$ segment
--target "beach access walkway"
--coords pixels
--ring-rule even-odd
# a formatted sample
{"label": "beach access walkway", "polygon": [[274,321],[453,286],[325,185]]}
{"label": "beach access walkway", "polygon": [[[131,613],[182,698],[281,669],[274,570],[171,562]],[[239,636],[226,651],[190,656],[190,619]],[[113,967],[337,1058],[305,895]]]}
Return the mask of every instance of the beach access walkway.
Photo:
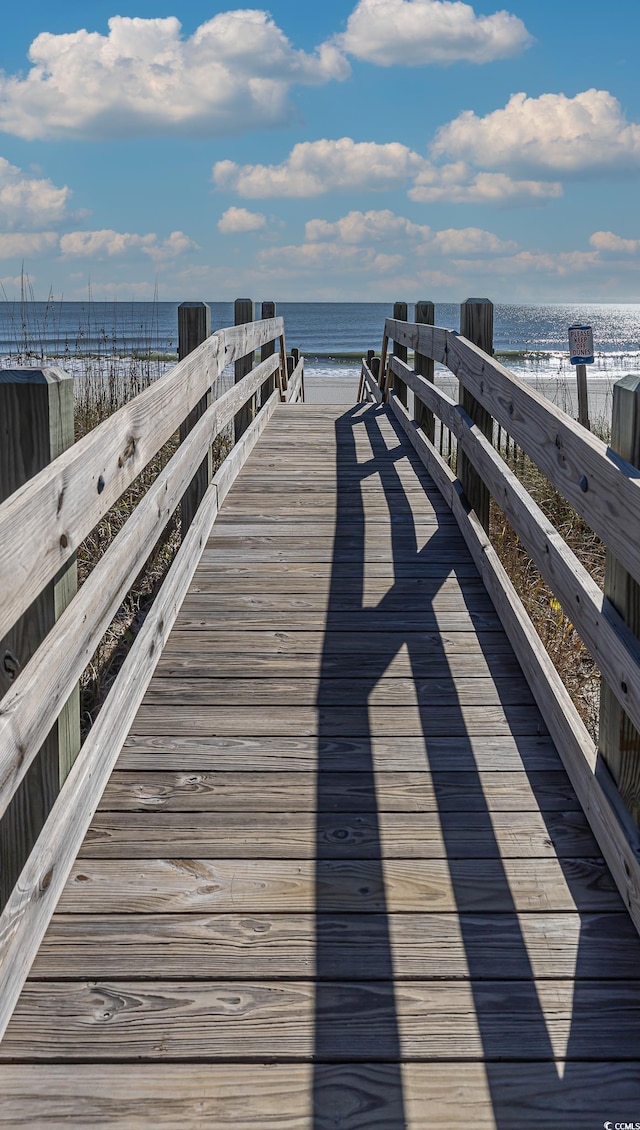
{"label": "beach access walkway", "polygon": [[[81,779],[82,752],[69,778],[77,806],[67,811],[63,787],[46,859],[28,865],[3,914],[5,967],[20,968],[16,942],[35,953],[0,1044],[0,1127],[74,1127],[340,1130],[517,1130],[587,1128],[640,1117],[640,939],[585,812],[542,712],[487,587],[467,536],[402,423],[404,408],[375,395],[351,407],[284,402],[275,390],[246,433],[253,443],[225,494],[165,635],[155,670],[128,717],[109,723],[112,762],[86,771],[106,780],[99,786]],[[81,828],[84,789],[97,789],[93,814]],[[43,927],[38,916],[56,882],[55,911]],[[144,636],[131,678],[140,676],[150,640]]]}

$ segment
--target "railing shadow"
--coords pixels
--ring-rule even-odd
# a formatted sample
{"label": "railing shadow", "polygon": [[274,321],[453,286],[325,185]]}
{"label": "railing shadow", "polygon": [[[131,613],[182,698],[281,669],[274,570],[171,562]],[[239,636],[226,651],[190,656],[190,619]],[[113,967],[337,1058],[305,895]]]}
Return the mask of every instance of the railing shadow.
{"label": "railing shadow", "polygon": [[[527,1130],[527,1126],[560,1130],[577,1125],[571,1111],[572,1061],[615,1059],[620,1034],[594,1033],[592,983],[580,977],[594,977],[593,940],[577,943],[575,994],[567,1017],[566,1000],[561,1024],[540,993],[505,862],[508,833],[499,836],[485,793],[473,741],[448,658],[446,635],[438,631],[435,598],[467,553],[453,519],[434,525],[426,541],[416,530],[413,508],[397,464],[408,453],[387,411],[359,405],[336,422],[337,460],[336,530],[318,698],[317,895],[314,1130],[380,1125],[393,1130],[408,1126],[401,1065],[403,1059],[483,1059],[496,1130]],[[424,1056],[403,1049],[401,1014],[411,983],[394,979],[394,957],[385,884],[380,813],[376,793],[376,757],[370,723],[370,699],[376,685],[404,646],[416,686],[434,669],[444,673],[439,692],[447,703],[445,724],[423,693],[417,695],[425,768],[430,771],[468,979],[457,980],[460,1001],[467,985],[470,1016],[461,1024],[459,1016],[450,1018],[439,1056],[426,1043]],[[379,499],[386,502],[391,542],[388,588],[375,607],[365,607],[365,540],[367,535],[363,487],[372,474],[380,477]],[[537,776],[527,763],[538,729],[516,705],[500,701],[500,711],[536,795]],[[358,777],[358,812],[336,817],[336,749],[342,747]],[[338,1063],[380,1064],[354,1097],[353,1080],[343,1088]],[[534,1065],[540,1107],[528,1114],[521,1101],[523,1064]],[[455,739],[455,768],[464,773],[464,801],[458,805],[453,797],[449,757],[443,750],[442,738]],[[491,645],[491,631],[479,631],[480,660],[491,676],[501,663]],[[564,876],[579,912],[583,890],[574,863],[568,860]],[[543,812],[551,842],[562,840],[562,814]],[[348,679],[350,709],[336,711],[336,679]],[[375,914],[344,914],[359,904],[376,893]],[[426,490],[438,514],[451,514],[435,486]],[[491,616],[475,613],[470,599],[470,618],[482,629],[491,628]],[[407,627],[407,590],[411,591],[417,629]],[[370,446],[371,458],[360,460],[355,430]],[[437,959],[422,979],[435,982],[443,975]],[[346,624],[361,624],[345,649]],[[568,1061],[562,1073],[554,1061],[562,1058],[563,1039]],[[486,861],[486,876],[477,881],[477,860]],[[474,574],[461,569],[460,588]],[[474,860],[476,881],[470,880],[469,863]],[[503,636],[498,623],[493,637]]]}

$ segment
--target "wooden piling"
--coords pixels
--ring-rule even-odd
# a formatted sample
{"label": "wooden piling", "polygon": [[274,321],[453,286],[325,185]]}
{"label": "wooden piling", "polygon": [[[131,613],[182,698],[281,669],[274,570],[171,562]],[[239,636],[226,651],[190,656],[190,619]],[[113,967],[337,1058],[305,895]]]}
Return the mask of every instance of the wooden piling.
{"label": "wooden piling", "polygon": [[[252,397],[234,417],[234,437],[236,444],[255,418],[255,397]],[[253,299],[237,299],[234,304],[234,322],[236,326],[246,324],[255,320]],[[252,370],[254,362],[254,353],[252,352],[235,361],[235,380],[236,384]]]}
{"label": "wooden piling", "polygon": [[[468,299],[460,307],[460,334],[492,357],[493,351],[493,304],[487,299]],[[490,500],[488,489],[464,453],[458,450],[457,474],[470,504],[475,511],[484,529],[488,532]],[[469,392],[461,386],[460,397],[460,404],[481,430],[491,441],[493,436],[493,418]]]}
{"label": "wooden piling", "polygon": [[[601,686],[599,735],[599,752],[615,781],[619,792],[636,825],[640,828],[640,734],[633,725],[609,685],[603,679]],[[611,448],[635,467],[640,468],[640,375],[629,375],[614,384],[613,398]],[[605,596],[609,599],[634,635],[640,638],[640,586],[607,548],[605,579]]]}
{"label": "wooden piling", "polygon": [[[275,375],[273,375],[261,386],[260,397],[260,402],[261,406],[265,404],[275,389]],[[262,320],[268,320],[276,317],[276,303],[272,301],[262,301],[261,314]],[[263,361],[274,354],[276,346],[275,339],[265,344],[261,349],[260,360]]]}
{"label": "wooden piling", "polygon": [[587,369],[586,364],[578,364],[576,368],[578,411],[578,422],[588,430],[590,430],[590,424],[588,408]]}
{"label": "wooden piling", "polygon": [[[407,385],[394,373],[393,380],[393,388],[401,402],[406,407],[407,405]],[[393,309],[393,318],[397,320],[407,321],[408,317],[408,306],[406,302],[395,302]],[[394,341],[392,345],[392,353],[401,360],[406,362],[408,358],[408,351],[407,347]]]}
{"label": "wooden piling", "polygon": [[[414,417],[419,426],[425,433],[433,444],[435,437],[435,421],[433,413],[416,397],[414,397]],[[415,303],[415,322],[419,324],[435,325],[435,307],[433,302],[427,301],[420,301]],[[434,361],[430,358],[415,351],[414,356],[414,367],[417,372],[433,384],[434,378]]]}
{"label": "wooden piling", "polygon": [[[211,315],[209,306],[203,302],[184,302],[178,306],[178,356],[180,361],[203,343],[211,335]],[[212,478],[212,455],[210,450],[207,457],[200,466],[182,500],[181,507],[181,532],[184,537],[207,490]],[[180,426],[180,442],[184,441],[186,437],[211,404],[212,394],[210,389],[188,415]]]}
{"label": "wooden piling", "polygon": [[[73,377],[57,368],[0,370],[0,503],[74,443]],[[16,794],[0,824],[0,905],[4,905],[39,834],[80,748],[79,690],[76,686]],[[0,643],[0,699],[7,692],[20,670],[24,668],[77,591],[77,568],[75,554]],[[62,531],[60,538],[62,544],[67,535]]]}

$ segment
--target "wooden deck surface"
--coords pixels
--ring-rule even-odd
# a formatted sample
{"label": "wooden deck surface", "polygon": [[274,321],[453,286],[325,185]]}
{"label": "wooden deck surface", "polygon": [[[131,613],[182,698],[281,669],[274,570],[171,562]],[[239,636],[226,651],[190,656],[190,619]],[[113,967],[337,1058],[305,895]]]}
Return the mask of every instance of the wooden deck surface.
{"label": "wooden deck surface", "polygon": [[610,878],[535,704],[449,510],[384,409],[281,405],[229,495],[0,1049],[0,1126],[316,1130],[599,1129],[606,1121],[640,1120],[640,942]]}

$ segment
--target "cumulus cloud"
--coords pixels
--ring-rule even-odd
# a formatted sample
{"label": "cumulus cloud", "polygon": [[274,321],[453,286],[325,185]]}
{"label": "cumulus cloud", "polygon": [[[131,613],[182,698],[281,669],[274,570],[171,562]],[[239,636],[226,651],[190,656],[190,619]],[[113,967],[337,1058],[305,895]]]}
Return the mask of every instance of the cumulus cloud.
{"label": "cumulus cloud", "polygon": [[432,234],[430,226],[416,224],[404,217],[397,215],[390,210],[371,210],[366,212],[352,211],[335,222],[330,222],[320,219],[313,219],[307,222],[305,229],[305,240],[312,244],[327,240],[338,240],[344,244],[361,244],[373,241],[403,241],[411,239],[422,240],[430,238]]}
{"label": "cumulus cloud", "polygon": [[30,175],[13,165],[4,158],[0,157],[0,224],[10,229],[33,227],[33,225],[52,224],[62,220],[66,214],[71,191],[67,186],[57,187],[50,180]]}
{"label": "cumulus cloud", "polygon": [[303,274],[314,269],[321,275],[327,271],[358,272],[381,277],[402,270],[412,270],[418,279],[424,276],[423,264],[448,266],[462,255],[470,257],[511,256],[519,250],[517,242],[502,240],[494,233],[475,227],[435,231],[427,225],[419,225],[388,210],[353,211],[333,222],[317,219],[308,220],[305,230],[305,240],[301,245],[263,250],[259,257],[261,267]]}
{"label": "cumulus cloud", "polygon": [[487,254],[504,255],[518,251],[518,244],[511,240],[503,240],[493,233],[476,227],[470,227],[462,229],[446,229],[433,234],[433,244],[444,256],[458,257],[462,255],[483,255]]}
{"label": "cumulus cloud", "polygon": [[466,163],[461,161],[442,166],[428,165],[417,176],[408,194],[413,201],[421,203],[468,203],[515,206],[522,205],[540,204],[561,196],[563,192],[562,184],[558,182],[514,179],[505,173],[477,172]]}
{"label": "cumulus cloud", "polygon": [[404,255],[377,252],[373,249],[345,245],[339,242],[307,243],[263,250],[258,257],[262,267],[270,268],[274,274],[282,274],[314,272],[331,270],[363,272],[381,274],[394,270],[404,262]]}
{"label": "cumulus cloud", "polygon": [[58,234],[52,231],[26,233],[18,232],[0,233],[0,259],[9,259],[26,257],[31,255],[40,254],[56,249],[58,244]]}
{"label": "cumulus cloud", "polygon": [[115,16],[108,21],[108,35],[82,30],[67,34],[41,33],[28,50],[31,67],[26,76],[0,76],[0,129],[30,139],[61,136],[106,137],[167,133],[216,135],[281,124],[292,116],[287,94],[293,84],[317,84],[344,79],[349,73],[348,63],[336,44],[324,43],[312,55],[296,49],[266,11],[243,9],[222,12],[200,26],[191,37],[183,38],[180,23],[175,17],[149,19]]}
{"label": "cumulus cloud", "polygon": [[570,251],[556,253],[524,249],[512,255],[482,261],[459,258],[452,260],[459,273],[481,270],[483,274],[508,276],[522,279],[533,273],[547,275],[551,277],[564,278],[583,275],[587,269],[592,270],[598,265],[598,252]]}
{"label": "cumulus cloud", "polygon": [[266,217],[261,213],[255,213],[243,208],[232,206],[223,213],[217,224],[218,230],[223,234],[233,234],[247,232],[254,232],[263,229],[266,225]]}
{"label": "cumulus cloud", "polygon": [[590,243],[593,248],[607,256],[634,256],[640,252],[640,239],[630,239],[621,237],[611,232],[598,231],[592,234],[590,238]]}
{"label": "cumulus cloud", "polygon": [[313,198],[330,192],[367,190],[382,191],[399,188],[411,181],[408,196],[417,203],[447,202],[514,206],[544,202],[562,195],[562,184],[555,182],[513,179],[505,173],[477,172],[465,160],[439,166],[399,142],[380,143],[355,141],[349,137],[298,143],[282,163],[275,165],[242,165],[226,160],[216,162],[211,173],[217,188],[234,191],[244,198],[304,197]]}
{"label": "cumulus cloud", "polygon": [[505,106],[481,118],[469,109],[439,130],[432,146],[432,154],[437,157],[448,155],[463,158],[478,166],[531,169],[539,173],[568,175],[601,170],[634,168],[640,164],[640,124],[628,122],[618,101],[607,91],[591,89],[569,98],[563,94],[546,93],[537,98],[529,98],[523,93],[514,94]]}
{"label": "cumulus cloud", "polygon": [[518,250],[518,245],[513,241],[503,241],[493,233],[476,227],[435,231],[427,225],[419,225],[405,217],[397,215],[390,210],[370,211],[366,212],[352,211],[334,222],[314,219],[307,222],[305,230],[305,241],[313,247],[325,241],[334,241],[342,246],[361,245],[383,242],[391,244],[408,243],[418,252],[430,249],[447,256],[486,254],[507,254]]}
{"label": "cumulus cloud", "polygon": [[336,43],[346,52],[360,59],[381,65],[418,65],[464,61],[480,64],[519,54],[533,41],[522,20],[504,10],[488,16],[478,16],[470,5],[449,0],[360,0],[348,20],[345,33],[336,38]]}
{"label": "cumulus cloud", "polygon": [[296,144],[287,159],[279,165],[239,165],[231,161],[218,161],[213,168],[213,179],[218,188],[232,189],[245,198],[292,197],[315,197],[331,191],[350,191],[359,189],[386,190],[402,186],[410,176],[423,166],[425,160],[400,142],[381,144],[370,142],[355,142],[350,136],[334,140],[324,139]]}
{"label": "cumulus cloud", "polygon": [[178,231],[172,233],[165,240],[161,240],[156,233],[139,234],[118,232],[111,229],[104,229],[95,231],[77,231],[64,234],[60,239],[60,250],[64,256],[86,258],[111,258],[138,251],[144,253],[157,263],[178,257],[188,251],[198,249],[198,245],[182,232]]}

